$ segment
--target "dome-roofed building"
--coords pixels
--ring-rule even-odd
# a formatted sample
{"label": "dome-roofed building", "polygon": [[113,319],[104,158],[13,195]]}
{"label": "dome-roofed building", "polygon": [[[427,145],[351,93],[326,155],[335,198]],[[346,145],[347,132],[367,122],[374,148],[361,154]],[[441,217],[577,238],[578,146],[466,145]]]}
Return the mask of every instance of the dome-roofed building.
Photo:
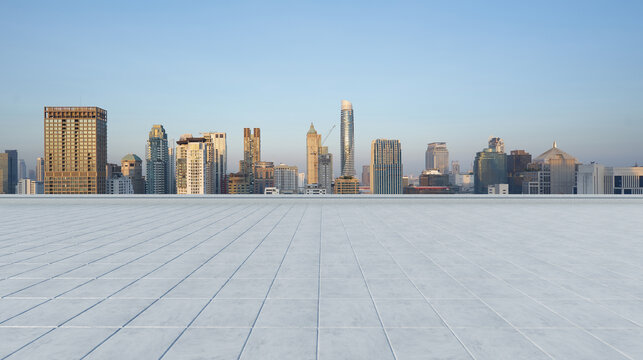
{"label": "dome-roofed building", "polygon": [[572,194],[575,192],[576,180],[576,168],[578,161],[575,157],[565,152],[558,148],[556,142],[554,142],[552,148],[546,151],[534,159],[528,168],[523,185],[523,193],[530,194]]}

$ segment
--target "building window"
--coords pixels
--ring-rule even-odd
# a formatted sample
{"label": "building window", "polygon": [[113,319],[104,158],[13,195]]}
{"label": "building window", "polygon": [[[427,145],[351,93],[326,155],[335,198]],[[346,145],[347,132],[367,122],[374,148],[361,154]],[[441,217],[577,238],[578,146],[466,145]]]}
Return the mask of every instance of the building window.
{"label": "building window", "polygon": [[614,179],[614,187],[622,187],[622,176],[615,176]]}
{"label": "building window", "polygon": [[629,195],[633,194],[632,193],[632,189],[625,189],[623,190],[624,192],[622,193]]}

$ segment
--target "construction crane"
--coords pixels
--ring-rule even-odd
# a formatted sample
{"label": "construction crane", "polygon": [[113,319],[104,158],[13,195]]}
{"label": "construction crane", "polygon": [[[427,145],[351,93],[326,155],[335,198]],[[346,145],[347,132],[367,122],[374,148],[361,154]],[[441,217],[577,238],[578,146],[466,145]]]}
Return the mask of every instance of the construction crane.
{"label": "construction crane", "polygon": [[324,138],[321,143],[320,146],[323,145],[330,135],[335,127],[336,127],[336,124],[334,124],[331,128],[328,133]]}

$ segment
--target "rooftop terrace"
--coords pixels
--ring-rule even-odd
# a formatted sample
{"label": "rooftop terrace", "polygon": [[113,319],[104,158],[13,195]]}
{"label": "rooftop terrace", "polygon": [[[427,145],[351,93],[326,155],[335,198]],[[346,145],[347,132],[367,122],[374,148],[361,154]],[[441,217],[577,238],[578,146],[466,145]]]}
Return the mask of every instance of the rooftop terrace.
{"label": "rooftop terrace", "polygon": [[643,357],[643,197],[613,198],[552,197],[548,198],[440,197],[371,197],[317,198],[295,197],[5,197],[0,197],[0,358],[63,359],[83,358],[156,359],[432,359],[634,359]]}

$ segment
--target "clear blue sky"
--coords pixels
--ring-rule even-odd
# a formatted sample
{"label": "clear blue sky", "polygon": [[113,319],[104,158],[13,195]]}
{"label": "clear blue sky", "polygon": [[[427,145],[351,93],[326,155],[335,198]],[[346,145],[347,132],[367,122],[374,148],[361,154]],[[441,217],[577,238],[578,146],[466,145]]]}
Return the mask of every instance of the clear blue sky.
{"label": "clear blue sky", "polygon": [[525,149],[535,156],[547,150],[553,142],[582,161],[625,166],[643,162],[643,1],[295,1],[134,2],[130,1],[1,1],[0,11],[0,150],[17,148],[31,169],[43,150],[42,115],[44,105],[96,105],[108,110],[108,160],[116,162],[129,151],[143,156],[147,134],[152,124],[163,124],[171,137],[206,131],[228,132],[229,171],[236,171],[242,153],[242,127],[262,128],[262,159],[305,167],[305,136],[311,121],[324,136],[333,124],[339,124],[327,142],[338,168],[340,99],[349,99],[354,105],[358,174],[369,160],[370,140],[381,137],[401,139],[406,173],[417,174],[423,168],[426,142],[447,141],[452,160],[460,160],[464,168],[470,167],[474,154],[485,146],[489,135],[503,136],[508,149]]}

